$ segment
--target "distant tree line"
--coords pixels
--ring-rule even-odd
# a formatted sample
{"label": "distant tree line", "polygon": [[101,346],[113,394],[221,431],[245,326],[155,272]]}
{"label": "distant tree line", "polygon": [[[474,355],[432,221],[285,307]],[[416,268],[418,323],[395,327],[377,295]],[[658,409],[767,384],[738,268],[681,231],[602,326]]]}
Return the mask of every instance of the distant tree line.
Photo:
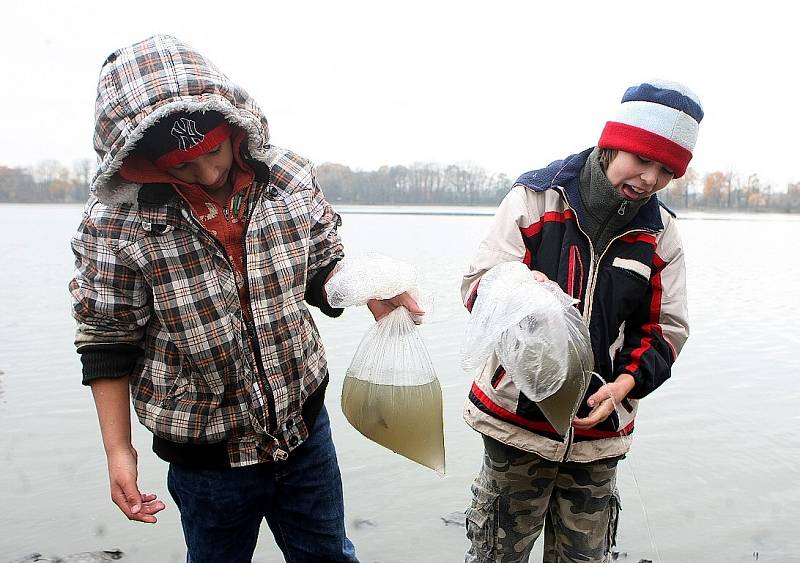
{"label": "distant tree line", "polygon": [[800,182],[787,183],[784,190],[778,190],[772,185],[761,180],[757,173],[744,176],[731,172],[714,171],[701,176],[690,167],[683,177],[672,181],[664,191],[659,193],[659,197],[668,205],[678,208],[719,209],[738,211],[800,212]]}
{"label": "distant tree line", "polygon": [[[511,187],[514,179],[504,174],[492,174],[477,166],[467,165],[420,163],[407,166],[384,166],[372,171],[354,170],[341,164],[325,163],[317,167],[318,180],[328,199],[334,203],[400,205],[497,205]],[[800,182],[789,183],[783,190],[764,182],[755,174],[744,176],[731,172],[716,171],[700,175],[690,167],[683,177],[672,182],[658,195],[668,206],[680,209],[697,209],[770,212],[800,212]],[[95,165],[88,159],[74,162],[70,168],[54,160],[43,161],[31,168],[0,167],[0,202],[29,203],[47,202],[51,203],[84,202]]]}
{"label": "distant tree line", "polygon": [[[491,175],[479,167],[463,167],[454,165],[420,164],[409,166],[384,166],[374,171],[354,171],[343,165],[326,163],[317,167],[318,179],[328,199],[334,202],[365,204],[438,204],[461,205],[497,205],[511,187],[513,180],[504,174]],[[701,176],[690,167],[683,177],[672,181],[658,196],[667,206],[685,209],[715,209],[770,212],[800,212],[800,182],[791,183],[780,191],[761,181],[756,173],[745,177],[731,172],[712,172]]]}
{"label": "distant tree line", "polygon": [[490,174],[478,166],[443,165],[427,163],[408,166],[383,166],[373,171],[352,170],[348,167],[340,164],[325,163],[317,167],[317,178],[328,199],[333,202],[361,204],[395,204],[496,205],[508,191],[512,181],[506,174]]}
{"label": "distant tree line", "polygon": [[93,163],[88,159],[77,161],[69,168],[54,160],[43,161],[31,168],[15,168],[0,166],[0,203],[6,202],[17,203],[58,203],[81,202],[86,200],[88,193],[88,188],[94,169]]}

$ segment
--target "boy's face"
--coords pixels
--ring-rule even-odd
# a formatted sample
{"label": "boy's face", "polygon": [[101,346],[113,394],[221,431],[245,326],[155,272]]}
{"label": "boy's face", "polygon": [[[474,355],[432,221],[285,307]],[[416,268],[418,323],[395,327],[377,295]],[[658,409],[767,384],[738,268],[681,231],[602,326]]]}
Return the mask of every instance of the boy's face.
{"label": "boy's face", "polygon": [[674,176],[674,172],[658,162],[641,157],[635,154],[619,150],[616,155],[607,166],[606,176],[614,187],[625,199],[633,201],[646,198],[665,187]]}
{"label": "boy's face", "polygon": [[229,185],[229,176],[233,160],[231,141],[228,137],[227,139],[206,153],[192,160],[187,161],[165,170],[171,175],[184,182],[198,185],[211,193]]}

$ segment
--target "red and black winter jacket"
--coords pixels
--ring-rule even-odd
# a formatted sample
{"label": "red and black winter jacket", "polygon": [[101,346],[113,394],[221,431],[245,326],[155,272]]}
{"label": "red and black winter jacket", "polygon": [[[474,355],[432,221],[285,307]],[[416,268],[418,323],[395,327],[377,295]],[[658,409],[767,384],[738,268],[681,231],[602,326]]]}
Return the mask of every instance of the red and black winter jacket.
{"label": "red and black winter jacket", "polygon": [[[585,213],[579,194],[578,176],[592,149],[522,175],[496,212],[494,223],[463,282],[462,293],[468,310],[480,296],[480,277],[500,261],[520,260],[532,270],[540,270],[576,300],[590,331],[596,371],[605,381],[613,381],[623,372],[632,374],[637,384],[617,412],[591,430],[574,430],[563,440],[535,404],[518,391],[493,356],[473,385],[466,405],[465,418],[474,428],[499,440],[554,460],[590,461],[626,452],[628,442],[617,437],[633,432],[637,402],[669,379],[672,365],[688,335],[683,251],[673,216],[660,205],[655,195],[643,206],[621,232],[617,232],[605,249],[595,248],[580,226]],[[603,384],[598,377],[593,377],[577,415],[585,418],[590,410],[584,401]]]}

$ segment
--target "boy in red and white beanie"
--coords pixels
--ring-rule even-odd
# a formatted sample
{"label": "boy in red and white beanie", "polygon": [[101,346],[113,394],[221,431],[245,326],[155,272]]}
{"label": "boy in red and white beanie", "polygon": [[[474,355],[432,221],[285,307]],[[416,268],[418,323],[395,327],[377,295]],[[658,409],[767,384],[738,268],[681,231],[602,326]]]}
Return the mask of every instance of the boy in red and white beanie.
{"label": "boy in red and white beanie", "polygon": [[681,84],[662,81],[651,81],[627,88],[615,118],[607,122],[598,143],[599,148],[623,150],[660,162],[673,171],[675,179],[683,176],[690,161],[696,143],[700,122],[704,116],[702,107],[695,94]]}
{"label": "boy in red and white beanie", "polygon": [[674,178],[684,174],[692,156],[703,111],[697,96],[678,83],[651,80],[628,88],[614,117],[606,123],[597,146],[520,176],[497,210],[492,227],[462,281],[462,295],[469,311],[481,297],[480,282],[483,275],[499,263],[516,260],[526,264],[536,280],[553,280],[573,298],[589,329],[594,358],[594,371],[569,374],[566,384],[545,399],[534,401],[522,394],[494,354],[475,378],[464,410],[464,420],[484,437],[484,464],[472,487],[473,501],[467,512],[467,535],[471,542],[466,562],[527,561],[535,540],[545,531],[544,562],[575,561],[594,563],[608,562],[615,540],[619,503],[616,485],[616,465],[629,449],[638,403],[670,377],[671,368],[689,334],[686,301],[684,255],[674,215],[660,204],[656,194]]}

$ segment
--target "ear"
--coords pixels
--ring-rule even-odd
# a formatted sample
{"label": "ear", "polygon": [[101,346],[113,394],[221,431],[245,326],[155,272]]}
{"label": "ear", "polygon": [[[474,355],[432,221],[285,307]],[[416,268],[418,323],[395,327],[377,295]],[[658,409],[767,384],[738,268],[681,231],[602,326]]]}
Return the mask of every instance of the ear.
{"label": "ear", "polygon": [[267,164],[253,157],[249,150],[247,137],[241,141],[239,155],[242,161],[252,168],[255,174],[256,180],[264,184],[269,183],[270,177],[270,169]]}

